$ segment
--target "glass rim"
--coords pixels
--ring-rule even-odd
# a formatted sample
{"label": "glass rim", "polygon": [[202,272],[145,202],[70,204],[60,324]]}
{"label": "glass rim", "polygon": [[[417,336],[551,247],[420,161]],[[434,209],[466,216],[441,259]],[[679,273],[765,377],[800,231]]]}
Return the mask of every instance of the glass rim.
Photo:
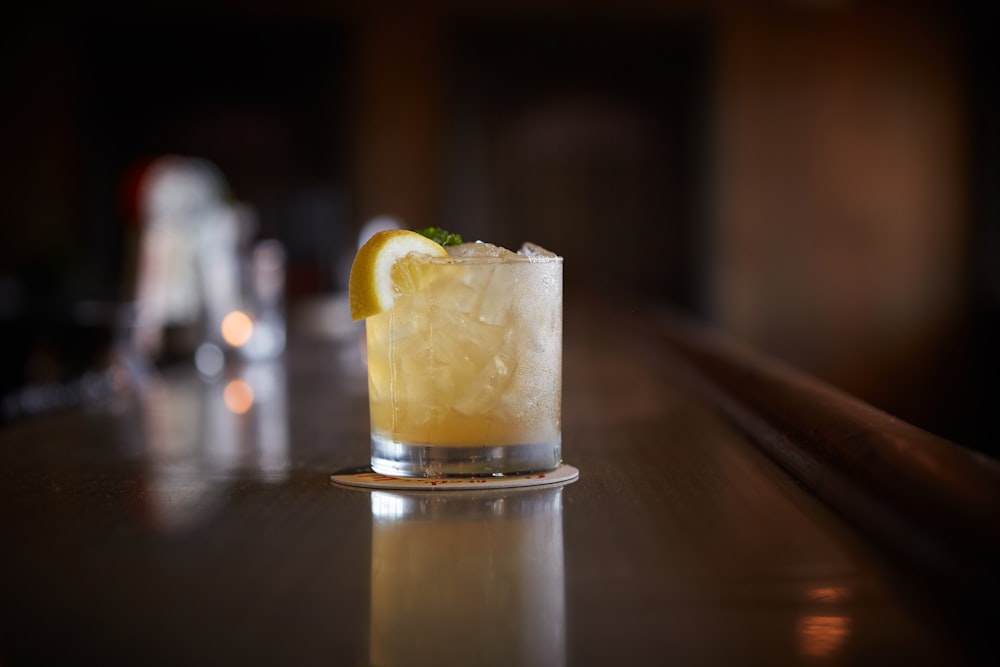
{"label": "glass rim", "polygon": [[463,257],[441,256],[427,256],[428,263],[441,265],[460,264],[481,264],[485,265],[518,264],[539,264],[562,263],[565,259],[561,256],[530,256],[514,254],[499,256],[469,256]]}

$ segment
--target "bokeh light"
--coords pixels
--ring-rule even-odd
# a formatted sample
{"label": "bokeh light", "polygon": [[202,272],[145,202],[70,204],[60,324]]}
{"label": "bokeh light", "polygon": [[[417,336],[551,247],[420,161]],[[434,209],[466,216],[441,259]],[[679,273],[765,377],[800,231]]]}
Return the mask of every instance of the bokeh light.
{"label": "bokeh light", "polygon": [[250,384],[243,380],[235,379],[228,382],[224,390],[223,397],[226,407],[232,412],[236,414],[245,414],[252,406],[254,402],[254,393]]}
{"label": "bokeh light", "polygon": [[221,324],[221,333],[223,338],[226,343],[234,347],[240,347],[244,345],[249,341],[253,334],[253,323],[249,316],[245,313],[240,311],[233,311],[226,315]]}

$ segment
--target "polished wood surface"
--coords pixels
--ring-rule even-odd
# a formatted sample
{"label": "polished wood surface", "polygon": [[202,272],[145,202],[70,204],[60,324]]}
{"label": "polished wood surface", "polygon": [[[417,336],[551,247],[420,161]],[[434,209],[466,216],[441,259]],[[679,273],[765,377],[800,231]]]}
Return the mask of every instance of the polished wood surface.
{"label": "polished wood surface", "polygon": [[930,576],[939,590],[966,605],[984,607],[1000,596],[1000,574],[995,567],[1000,560],[1000,462],[974,450],[967,449],[918,428],[774,360],[762,356],[674,312],[659,315],[664,326],[652,325],[681,365],[688,367],[693,390],[704,396],[746,431],[759,447],[821,499],[923,576]]}
{"label": "polished wood surface", "polygon": [[[351,489],[331,484],[330,472],[365,463],[368,447],[366,384],[358,329],[333,342],[294,336],[281,363],[231,368],[226,378],[206,382],[186,366],[166,370],[137,394],[8,426],[0,435],[0,664],[217,664],[312,665],[425,664],[500,665],[990,664],[989,643],[963,620],[997,618],[965,599],[942,597],[894,537],[879,540],[832,496],[822,493],[739,418],[735,387],[696,362],[691,331],[644,308],[569,297],[565,306],[564,459],[581,470],[580,480],[563,487],[501,492],[399,494]],[[907,522],[900,535],[941,539],[896,502],[884,520]],[[815,409],[818,398],[804,392],[799,403],[771,407],[782,414]],[[996,510],[989,495],[980,515],[966,514],[961,502],[946,511],[975,523]],[[965,478],[934,481],[932,493],[963,493]],[[898,456],[918,468],[927,446],[901,446]],[[749,414],[759,414],[773,395],[757,394]],[[992,474],[988,465],[969,468],[978,483]],[[907,494],[928,481],[908,474]],[[836,465],[818,454],[808,468]]]}

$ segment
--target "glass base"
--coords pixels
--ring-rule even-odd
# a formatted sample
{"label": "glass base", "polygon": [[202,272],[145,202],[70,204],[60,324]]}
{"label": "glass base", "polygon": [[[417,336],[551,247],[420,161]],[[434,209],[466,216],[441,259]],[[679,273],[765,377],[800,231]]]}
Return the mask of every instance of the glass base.
{"label": "glass base", "polygon": [[372,450],[371,465],[373,470],[381,474],[397,477],[417,477],[434,478],[457,477],[498,477],[556,470],[561,462],[561,439],[553,442],[509,445],[448,446],[400,443],[372,435]]}

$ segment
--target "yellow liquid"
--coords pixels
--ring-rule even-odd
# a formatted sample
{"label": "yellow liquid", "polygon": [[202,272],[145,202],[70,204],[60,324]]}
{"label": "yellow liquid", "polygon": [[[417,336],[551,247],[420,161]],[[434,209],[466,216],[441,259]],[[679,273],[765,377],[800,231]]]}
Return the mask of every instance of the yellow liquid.
{"label": "yellow liquid", "polygon": [[437,259],[424,266],[422,290],[399,298],[391,310],[366,320],[372,438],[410,445],[455,446],[530,445],[559,442],[561,426],[562,260],[558,259]]}
{"label": "yellow liquid", "polygon": [[561,488],[503,495],[473,496],[450,493],[431,499],[374,491],[372,497],[371,601],[370,608],[369,663],[383,667],[517,666],[558,667],[565,665],[565,587]]}

